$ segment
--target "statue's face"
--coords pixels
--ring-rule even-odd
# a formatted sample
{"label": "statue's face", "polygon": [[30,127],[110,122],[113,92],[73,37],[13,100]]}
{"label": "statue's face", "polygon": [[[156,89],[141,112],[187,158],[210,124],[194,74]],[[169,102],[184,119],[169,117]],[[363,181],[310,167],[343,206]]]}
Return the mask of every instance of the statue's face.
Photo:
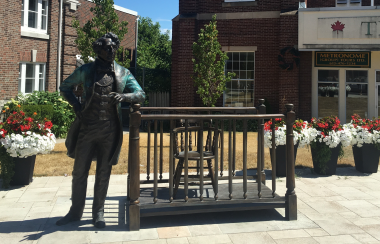
{"label": "statue's face", "polygon": [[99,57],[104,60],[110,62],[114,61],[116,54],[116,45],[114,42],[113,43],[111,38],[108,38],[104,40],[102,47],[98,54]]}

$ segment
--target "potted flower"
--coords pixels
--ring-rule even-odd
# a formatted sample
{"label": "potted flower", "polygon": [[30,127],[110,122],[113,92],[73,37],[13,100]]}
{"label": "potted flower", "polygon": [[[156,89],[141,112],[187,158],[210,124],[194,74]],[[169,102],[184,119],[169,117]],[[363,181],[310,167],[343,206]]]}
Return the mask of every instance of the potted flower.
{"label": "potted flower", "polygon": [[[280,118],[276,118],[274,122],[275,124],[275,139],[276,151],[275,149],[276,155],[276,176],[286,176],[286,125],[285,121]],[[293,125],[294,143],[294,163],[295,163],[297,152],[297,147],[303,147],[308,144],[308,134],[310,133],[305,133],[305,130],[307,130],[307,122],[300,120],[296,120]],[[270,149],[270,154],[272,155],[274,151],[272,147],[272,120],[270,120],[264,124],[264,145]]]}
{"label": "potted flower", "polygon": [[318,86],[318,89],[322,97],[325,97],[326,96],[328,91],[328,87],[324,87],[320,86],[319,88]]}
{"label": "potted flower", "polygon": [[340,120],[335,116],[330,116],[319,119],[312,118],[310,123],[308,125],[310,129],[309,132],[309,137],[311,148],[314,171],[319,174],[332,175],[336,173],[336,170],[338,157],[342,157],[344,153],[342,147],[349,146],[351,143],[351,134],[349,129],[340,125]]}
{"label": "potted flower", "polygon": [[[46,119],[39,121],[34,118],[37,114],[36,112],[32,117],[27,117],[23,111],[13,111],[0,125],[0,142],[1,176],[3,180],[3,187],[7,188],[9,184],[16,185],[26,185],[31,182],[33,173],[36,154],[45,154],[53,150],[56,141],[54,135],[50,130],[53,125],[50,121]],[[6,111],[1,112],[6,113]]]}
{"label": "potted flower", "polygon": [[348,85],[346,85],[346,96],[347,98],[350,91],[351,91],[351,87]]}
{"label": "potted flower", "polygon": [[338,92],[338,88],[333,86],[329,86],[328,89],[328,93],[329,97],[334,97],[337,92]]}
{"label": "potted flower", "polygon": [[352,146],[355,164],[356,170],[365,173],[375,173],[378,171],[378,167],[380,154],[380,119],[369,120],[371,119],[362,119],[358,114],[354,114],[350,123],[346,125],[351,130],[352,138],[351,144]]}

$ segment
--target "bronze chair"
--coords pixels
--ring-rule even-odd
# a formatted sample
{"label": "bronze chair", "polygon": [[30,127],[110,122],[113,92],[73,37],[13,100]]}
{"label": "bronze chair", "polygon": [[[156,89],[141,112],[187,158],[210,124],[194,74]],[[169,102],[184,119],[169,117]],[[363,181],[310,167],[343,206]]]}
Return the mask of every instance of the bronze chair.
{"label": "bronze chair", "polygon": [[[178,134],[182,135],[185,131],[185,127],[178,127],[173,130],[175,136],[174,153],[174,158],[179,160],[174,174],[174,188],[173,197],[175,198],[177,193],[181,177],[183,177],[182,170],[184,169],[185,153],[183,142],[183,137],[181,136],[180,147],[178,141],[179,141]],[[204,145],[203,156],[203,160],[207,162],[208,175],[206,177],[211,177],[211,183],[214,190],[214,175],[212,161],[215,157],[215,137],[214,133],[215,131],[214,127],[210,127],[211,123],[208,122],[209,126],[204,129],[207,131],[206,143]],[[189,136],[190,141],[188,143],[188,161],[195,161],[197,162],[196,166],[188,166],[188,169],[197,169],[197,174],[188,176],[193,180],[199,178],[200,166],[202,162],[200,162],[201,157],[200,152],[200,146],[201,144],[199,140],[199,134],[201,127],[196,123],[198,125],[188,126],[189,135],[194,131],[197,139],[196,144],[196,151],[191,150],[193,146],[191,141],[191,137]]]}

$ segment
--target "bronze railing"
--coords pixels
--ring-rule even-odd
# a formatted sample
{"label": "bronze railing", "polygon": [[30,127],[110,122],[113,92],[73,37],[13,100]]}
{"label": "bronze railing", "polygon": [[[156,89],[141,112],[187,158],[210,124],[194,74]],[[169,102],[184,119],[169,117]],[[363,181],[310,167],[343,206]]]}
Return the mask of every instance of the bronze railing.
{"label": "bronze railing", "polygon": [[[159,215],[185,214],[199,212],[210,212],[252,209],[285,208],[286,219],[291,220],[297,219],[297,200],[295,192],[294,150],[293,143],[293,125],[296,114],[292,111],[293,105],[286,105],[287,111],[286,115],[278,114],[265,114],[264,100],[260,100],[260,106],[256,108],[180,108],[176,107],[164,108],[142,108],[137,104],[131,106],[130,123],[128,171],[128,187],[129,213],[128,221],[130,230],[140,230],[140,217]],[[287,171],[286,184],[287,190],[284,198],[276,194],[276,165],[275,150],[271,153],[272,165],[272,190],[265,186],[264,157],[264,120],[272,119],[281,118],[286,120],[287,132],[286,138],[287,146]],[[204,196],[204,174],[203,157],[205,148],[211,145],[204,145],[203,134],[204,123],[208,123],[214,134],[215,155],[214,162],[214,178],[212,184],[214,196],[208,198]],[[198,120],[200,131],[198,138],[197,150],[200,156],[198,171],[196,176],[199,181],[198,198],[189,195],[190,178],[194,176],[189,174],[189,154],[193,146],[190,139],[192,130],[189,121]],[[248,175],[247,162],[247,124],[249,120],[257,120],[258,124],[257,151],[257,175]],[[179,148],[183,149],[184,171],[183,183],[184,187],[182,198],[175,198],[174,180],[175,168],[175,150]],[[240,119],[243,124],[243,161],[242,176],[236,176],[236,123]],[[169,176],[167,180],[163,176],[163,121],[169,121],[170,125],[169,166]],[[224,126],[228,120],[228,175],[223,177],[224,159]],[[147,121],[147,152],[140,152],[140,129],[141,121]],[[147,153],[147,174],[146,179],[140,181],[140,153]],[[176,144],[175,137],[177,121],[182,121],[181,130],[184,134],[184,145],[180,146]],[[153,181],[150,176],[151,166],[151,133],[154,133],[153,146]],[[275,148],[275,127],[272,123],[272,147]],[[152,188],[141,188],[141,184],[151,184]],[[257,190],[254,194],[251,188],[257,184]],[[240,179],[243,183],[234,183],[234,179]],[[154,126],[154,132],[151,131],[151,122]],[[160,143],[158,146],[158,134],[160,134]],[[158,131],[158,121],[160,121],[160,131]],[[159,187],[163,182],[166,187]],[[227,184],[219,183],[226,180]],[[211,143],[211,137],[206,143]],[[158,114],[151,113],[158,110]],[[249,179],[256,179],[256,181],[249,181]],[[236,192],[242,190],[241,195]],[[142,115],[140,111],[147,113]]]}

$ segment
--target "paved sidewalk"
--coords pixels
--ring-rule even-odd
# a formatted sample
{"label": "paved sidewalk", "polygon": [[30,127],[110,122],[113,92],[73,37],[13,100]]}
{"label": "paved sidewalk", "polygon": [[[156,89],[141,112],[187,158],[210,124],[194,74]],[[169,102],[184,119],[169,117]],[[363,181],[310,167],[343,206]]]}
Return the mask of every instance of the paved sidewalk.
{"label": "paved sidewalk", "polygon": [[[369,175],[359,173],[353,168],[337,168],[337,175],[329,177],[318,176],[310,173],[310,169],[297,170],[296,185],[296,191],[298,198],[298,221],[286,221],[284,217],[284,209],[200,214],[143,218],[141,222],[141,230],[137,232],[128,231],[125,218],[126,175],[112,175],[106,205],[105,217],[108,225],[105,229],[99,230],[93,227],[90,221],[94,176],[90,176],[84,218],[80,221],[59,227],[55,225],[56,220],[67,213],[70,207],[71,177],[37,177],[29,186],[12,188],[8,190],[0,189],[0,243],[8,244],[17,243],[36,243],[40,244],[49,243],[120,243],[174,244],[189,243],[282,243],[380,243],[380,173]],[[277,192],[282,195],[285,193],[285,179],[280,177],[277,181]],[[267,180],[267,185],[271,187],[271,182]]]}

